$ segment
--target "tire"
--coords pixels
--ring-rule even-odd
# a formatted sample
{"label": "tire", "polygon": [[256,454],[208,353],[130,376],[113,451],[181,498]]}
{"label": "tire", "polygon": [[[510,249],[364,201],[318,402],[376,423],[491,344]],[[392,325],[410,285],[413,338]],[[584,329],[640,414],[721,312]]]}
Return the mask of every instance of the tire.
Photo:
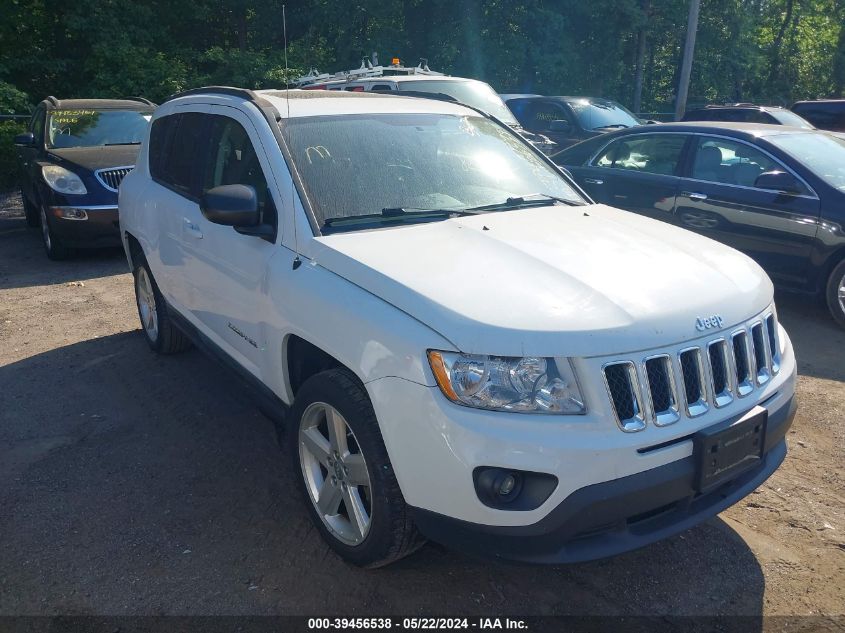
{"label": "tire", "polygon": [[[297,394],[286,435],[298,488],[313,522],[331,548],[342,558],[353,565],[371,568],[384,566],[416,551],[424,542],[412,521],[387,454],[372,405],[363,386],[349,370],[338,368],[319,373],[306,380]],[[346,434],[329,433],[329,419],[337,421],[335,428],[344,429]],[[327,514],[317,506],[322,491],[326,496]],[[365,512],[353,513],[346,508],[349,502]],[[362,530],[362,521],[368,513],[368,522]]]}
{"label": "tire", "polygon": [[143,333],[146,340],[151,349],[157,353],[164,354],[172,354],[182,352],[191,346],[190,341],[178,327],[174,324],[169,315],[166,301],[161,294],[145,259],[141,255],[140,260],[136,262],[133,272],[136,303]]}
{"label": "tire", "polygon": [[21,190],[21,197],[26,219],[27,225],[32,228],[36,228],[40,226],[40,216],[38,208],[28,201],[22,189]]}
{"label": "tire", "polygon": [[52,228],[51,222],[44,206],[39,206],[39,222],[41,229],[42,242],[47,256],[50,260],[59,261],[66,259],[69,255],[69,251],[55,234]]}
{"label": "tire", "polygon": [[834,268],[829,277],[826,289],[826,299],[828,307],[834,319],[841,327],[845,328],[845,259]]}

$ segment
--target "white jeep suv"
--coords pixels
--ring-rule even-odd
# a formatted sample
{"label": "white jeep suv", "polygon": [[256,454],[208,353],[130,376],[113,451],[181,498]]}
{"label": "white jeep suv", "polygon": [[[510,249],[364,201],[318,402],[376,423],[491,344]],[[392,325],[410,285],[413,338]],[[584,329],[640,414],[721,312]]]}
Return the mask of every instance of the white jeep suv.
{"label": "white jeep suv", "polygon": [[787,454],[784,437],[794,415],[796,363],[789,338],[777,321],[771,281],[752,260],[726,246],[666,224],[591,202],[562,172],[510,129],[462,105],[409,97],[326,91],[255,91],[207,87],[178,95],[157,108],[135,169],[122,182],[119,200],[121,233],[132,270],[144,336],[155,352],[175,353],[193,341],[227,362],[256,386],[257,400],[279,404],[299,486],[315,524],[333,549],[355,565],[380,566],[416,550],[425,537],[478,554],[533,562],[579,561],[620,553],[679,532],[729,507],[769,478]]}

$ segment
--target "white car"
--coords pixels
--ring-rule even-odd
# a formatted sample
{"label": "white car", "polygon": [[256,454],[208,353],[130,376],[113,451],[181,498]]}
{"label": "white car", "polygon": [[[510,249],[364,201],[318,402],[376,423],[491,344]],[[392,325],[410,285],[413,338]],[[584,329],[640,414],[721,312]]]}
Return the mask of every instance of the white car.
{"label": "white car", "polygon": [[366,566],[383,565],[415,550],[425,537],[478,554],[534,562],[580,561],[620,553],[680,532],[723,510],[765,482],[786,456],[785,435],[795,413],[796,363],[789,337],[777,321],[771,281],[753,261],[736,251],[679,228],[591,202],[562,172],[508,128],[458,104],[406,97],[326,91],[264,91],[208,87],[174,97],[156,110],[136,167],[122,182],[119,200],[121,231],[134,279],[143,332],[153,350],[171,354],[197,342],[236,369],[283,411],[298,485],[314,522],[330,546],[349,562]]}

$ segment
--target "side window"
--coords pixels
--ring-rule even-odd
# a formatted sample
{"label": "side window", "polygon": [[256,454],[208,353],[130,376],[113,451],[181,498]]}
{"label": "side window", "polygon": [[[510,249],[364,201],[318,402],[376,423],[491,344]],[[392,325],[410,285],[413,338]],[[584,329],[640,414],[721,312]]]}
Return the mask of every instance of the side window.
{"label": "side window", "polygon": [[269,192],[266,178],[262,169],[255,149],[245,129],[236,120],[223,116],[211,116],[210,143],[204,168],[202,187],[203,191],[222,185],[239,184],[253,187],[256,193],[262,223],[277,225],[276,211]]}
{"label": "side window", "polygon": [[554,103],[534,103],[528,110],[529,121],[527,122],[526,127],[531,130],[544,131],[549,131],[552,121],[559,120],[569,121],[567,114],[561,105]]}
{"label": "side window", "polygon": [[765,171],[784,170],[784,167],[760,151],[744,143],[724,139],[702,136],[697,139],[691,177],[696,179],[720,183],[753,187],[758,176]]}
{"label": "side window", "polygon": [[158,118],[152,123],[148,151],[149,166],[151,177],[155,180],[161,182],[166,181],[163,171],[163,159],[167,154],[169,141],[172,141],[175,125],[178,121],[178,114]]}
{"label": "side window", "polygon": [[680,134],[643,134],[620,139],[611,144],[594,162],[594,166],[637,171],[647,173],[665,175],[674,175],[687,137]]}
{"label": "side window", "polygon": [[391,86],[386,84],[374,84],[370,89],[370,91],[381,92],[388,92],[392,90]]}
{"label": "side window", "polygon": [[191,199],[199,197],[196,188],[196,166],[199,164],[195,157],[202,154],[207,137],[206,130],[209,115],[193,112],[187,112],[164,117],[156,121],[151,132],[151,174],[156,181]]}
{"label": "side window", "polygon": [[42,147],[44,144],[43,134],[45,121],[45,110],[42,108],[38,108],[33,116],[30,125],[30,130],[34,135],[37,146]]}

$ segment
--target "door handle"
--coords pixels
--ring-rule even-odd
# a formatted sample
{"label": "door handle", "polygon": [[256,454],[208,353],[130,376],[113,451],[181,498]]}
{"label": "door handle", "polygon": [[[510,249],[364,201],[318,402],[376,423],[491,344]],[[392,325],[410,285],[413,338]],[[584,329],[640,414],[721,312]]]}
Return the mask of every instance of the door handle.
{"label": "door handle", "polygon": [[707,195],[702,193],[694,192],[682,192],[681,196],[682,195],[688,197],[692,200],[702,201],[707,199]]}
{"label": "door handle", "polygon": [[198,226],[191,221],[191,220],[187,218],[183,218],[183,226],[185,231],[193,237],[199,239],[203,239],[203,234]]}
{"label": "door handle", "polygon": [[586,178],[584,178],[585,183],[600,185],[604,184],[604,181],[600,179]]}

